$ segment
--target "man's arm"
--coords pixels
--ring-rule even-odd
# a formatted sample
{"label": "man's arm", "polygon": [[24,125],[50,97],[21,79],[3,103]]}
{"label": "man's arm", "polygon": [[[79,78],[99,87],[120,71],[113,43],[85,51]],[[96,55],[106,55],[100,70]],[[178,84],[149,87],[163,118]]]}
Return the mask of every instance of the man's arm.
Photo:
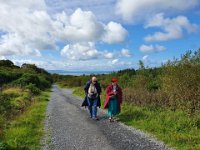
{"label": "man's arm", "polygon": [[97,92],[100,96],[101,92],[101,87],[99,82],[97,82],[95,86],[97,90]]}
{"label": "man's arm", "polygon": [[87,82],[86,83],[84,88],[85,94],[88,94],[89,85],[89,81]]}

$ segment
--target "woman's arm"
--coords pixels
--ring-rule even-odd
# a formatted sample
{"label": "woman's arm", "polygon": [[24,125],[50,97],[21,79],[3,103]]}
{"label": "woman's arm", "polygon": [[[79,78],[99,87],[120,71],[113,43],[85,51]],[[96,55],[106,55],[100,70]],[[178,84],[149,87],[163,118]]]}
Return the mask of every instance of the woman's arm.
{"label": "woman's arm", "polygon": [[118,91],[117,92],[119,100],[120,105],[122,102],[122,93],[123,95],[122,90],[119,86],[118,88]]}
{"label": "woman's arm", "polygon": [[108,86],[106,89],[106,94],[109,96],[114,95],[114,91],[113,93],[111,86]]}

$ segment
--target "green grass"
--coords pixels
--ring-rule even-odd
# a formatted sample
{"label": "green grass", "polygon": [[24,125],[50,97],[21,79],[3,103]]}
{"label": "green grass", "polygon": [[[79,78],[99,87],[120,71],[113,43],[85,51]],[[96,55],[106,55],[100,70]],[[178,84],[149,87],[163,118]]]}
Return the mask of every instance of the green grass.
{"label": "green grass", "polygon": [[28,106],[30,106],[32,101],[29,92],[18,87],[10,87],[5,89],[4,89],[1,94],[0,105],[0,139],[2,139],[4,131],[4,130],[9,124],[9,123],[22,113],[23,113]]}
{"label": "green grass", "polygon": [[123,104],[121,114],[118,116],[122,122],[123,122],[127,125],[137,128],[152,134],[157,138],[163,141],[168,145],[177,149],[184,150],[199,150],[200,148],[200,115],[199,113],[193,116],[188,116],[187,114],[180,110],[175,112],[166,109],[147,107],[140,107],[133,105],[127,104]]}
{"label": "green grass", "polygon": [[85,96],[84,89],[83,87],[73,87],[65,86],[60,83],[57,83],[58,87],[60,88],[64,88],[73,90],[73,94],[76,96],[78,96],[82,98],[86,97]]}
{"label": "green grass", "polygon": [[56,82],[56,86],[57,84],[59,88],[70,88],[68,89],[74,88],[69,86],[68,86],[64,84],[61,82]]}
{"label": "green grass", "polygon": [[73,90],[73,94],[76,96],[78,96],[84,98],[84,96],[85,96],[83,87],[72,87],[65,85],[62,84],[64,83],[58,82],[56,83],[60,89],[61,88],[69,89]]}
{"label": "green grass", "polygon": [[[3,139],[4,143],[6,143],[5,149],[26,150],[39,150],[40,148],[40,141],[43,134],[43,128],[44,124],[43,123],[45,116],[46,107],[47,105],[50,92],[42,92],[40,96],[35,97],[35,100],[33,101],[31,106],[27,108],[27,110],[13,121],[10,124],[4,132],[4,136]],[[0,148],[1,146],[1,141],[0,143]]]}
{"label": "green grass", "polygon": [[82,98],[86,97],[85,96],[84,90],[83,87],[74,87],[73,89],[72,87],[73,93],[73,94]]}

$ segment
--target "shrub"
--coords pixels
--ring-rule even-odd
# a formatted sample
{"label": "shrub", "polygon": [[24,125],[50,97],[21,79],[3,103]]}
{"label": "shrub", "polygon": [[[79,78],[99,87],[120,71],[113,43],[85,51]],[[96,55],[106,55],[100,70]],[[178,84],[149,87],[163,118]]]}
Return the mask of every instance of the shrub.
{"label": "shrub", "polygon": [[30,84],[30,83],[35,84],[36,87],[39,87],[40,85],[40,81],[37,75],[35,74],[26,73],[24,74],[23,74],[21,78],[18,79],[15,83],[19,84],[22,88],[23,87]]}
{"label": "shrub", "polygon": [[174,60],[176,61],[170,62],[164,66],[165,72],[162,79],[163,81],[162,89],[167,93],[170,95],[170,104],[173,109],[181,108],[181,109],[189,111],[190,113],[194,113],[196,110],[200,109],[200,94],[199,96],[200,90],[200,86],[199,88],[200,80],[200,65],[197,63],[196,65],[193,60],[198,56],[194,55],[192,56],[190,52],[189,52],[182,56],[182,57],[180,61]]}
{"label": "shrub", "polygon": [[51,86],[51,81],[49,81],[43,76],[39,76],[39,83],[40,81],[39,87],[42,91],[43,90],[47,88],[50,88]]}
{"label": "shrub", "polygon": [[14,65],[12,61],[8,60],[0,60],[0,66],[9,67],[13,67]]}
{"label": "shrub", "polygon": [[0,94],[0,112],[1,114],[5,114],[7,112],[12,108],[10,100],[11,100],[11,98],[9,94]]}
{"label": "shrub", "polygon": [[31,94],[35,95],[39,95],[41,91],[40,90],[40,89],[35,86],[35,85],[31,83],[24,88],[28,89],[31,93]]}
{"label": "shrub", "polygon": [[18,79],[21,75],[21,73],[19,73],[12,71],[14,72],[10,71],[7,71],[3,69],[1,70],[0,71],[0,85],[2,85],[6,83],[12,82],[14,80]]}
{"label": "shrub", "polygon": [[3,143],[5,142],[0,141],[0,150],[8,150],[9,149],[7,145],[8,144]]}

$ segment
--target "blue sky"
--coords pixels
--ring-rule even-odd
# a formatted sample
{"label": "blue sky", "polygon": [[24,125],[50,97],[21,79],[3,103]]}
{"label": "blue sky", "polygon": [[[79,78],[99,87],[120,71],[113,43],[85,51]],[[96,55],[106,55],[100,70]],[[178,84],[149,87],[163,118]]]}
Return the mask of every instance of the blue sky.
{"label": "blue sky", "polygon": [[188,50],[194,51],[200,48],[200,0],[175,0],[171,1],[157,0],[72,0],[17,0],[19,1],[10,0],[6,1],[0,0],[0,59],[11,59],[15,64],[20,66],[24,63],[33,63],[40,67],[50,70],[83,71],[89,70],[102,71],[111,71],[129,68],[138,68],[138,61],[143,59],[145,66],[154,67],[159,66],[163,63],[174,58],[178,58]]}

